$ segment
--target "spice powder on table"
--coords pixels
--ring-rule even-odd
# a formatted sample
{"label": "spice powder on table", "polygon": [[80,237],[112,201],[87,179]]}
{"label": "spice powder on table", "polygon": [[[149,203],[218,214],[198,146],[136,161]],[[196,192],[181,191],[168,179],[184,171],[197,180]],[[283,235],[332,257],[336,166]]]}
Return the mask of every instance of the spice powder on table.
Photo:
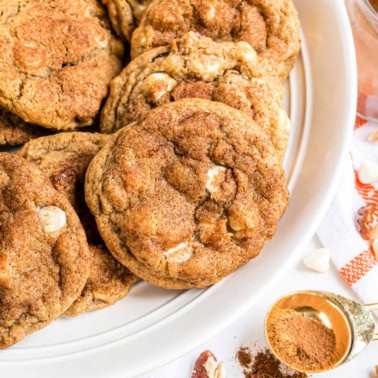
{"label": "spice powder on table", "polygon": [[237,359],[243,370],[245,378],[304,378],[309,377],[304,373],[289,371],[283,368],[279,360],[274,356],[272,352],[267,349],[258,351],[254,356],[249,349],[245,347],[240,347],[236,355]]}

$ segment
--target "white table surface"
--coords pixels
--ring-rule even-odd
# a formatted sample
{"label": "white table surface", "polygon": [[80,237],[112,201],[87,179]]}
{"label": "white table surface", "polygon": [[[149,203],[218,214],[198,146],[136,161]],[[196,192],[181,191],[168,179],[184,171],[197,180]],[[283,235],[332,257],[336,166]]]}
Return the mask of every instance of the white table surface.
{"label": "white table surface", "polygon": [[[311,272],[300,263],[292,268],[276,286],[265,295],[264,299],[259,302],[240,319],[221,333],[184,357],[154,371],[142,376],[141,378],[190,378],[194,362],[200,353],[207,349],[211,350],[217,358],[225,362],[227,378],[244,378],[241,368],[235,359],[235,354],[240,345],[252,347],[256,342],[261,348],[266,346],[263,331],[264,318],[267,310],[274,301],[282,295],[289,292],[304,289],[328,290],[356,299],[351,289],[346,285],[333,266],[329,272],[323,273]],[[372,342],[361,355],[352,361],[330,372],[316,375],[316,378],[375,378],[375,365],[378,365],[378,342]],[[304,255],[319,246],[318,238],[314,237],[303,252]],[[204,316],[211,316],[211,314],[204,314]]]}

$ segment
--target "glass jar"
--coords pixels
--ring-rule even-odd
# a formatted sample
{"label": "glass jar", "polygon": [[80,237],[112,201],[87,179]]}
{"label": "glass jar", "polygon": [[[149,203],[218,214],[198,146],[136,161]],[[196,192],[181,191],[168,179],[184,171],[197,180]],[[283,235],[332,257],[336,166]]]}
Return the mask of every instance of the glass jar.
{"label": "glass jar", "polygon": [[357,112],[361,117],[378,122],[378,0],[346,0],[348,12],[352,27],[356,49],[358,70],[358,101]]}

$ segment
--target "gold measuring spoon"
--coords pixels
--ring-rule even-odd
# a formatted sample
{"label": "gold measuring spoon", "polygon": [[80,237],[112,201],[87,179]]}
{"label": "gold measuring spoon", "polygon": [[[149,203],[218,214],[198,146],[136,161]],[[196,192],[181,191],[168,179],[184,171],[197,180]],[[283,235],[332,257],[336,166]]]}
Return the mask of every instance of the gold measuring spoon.
{"label": "gold measuring spoon", "polygon": [[[285,296],[278,300],[269,310],[265,320],[265,335],[270,348],[279,360],[288,366],[296,370],[307,373],[314,373],[321,372],[332,369],[354,358],[373,340],[378,340],[378,333],[375,333],[375,322],[371,311],[378,310],[378,303],[363,305],[357,302],[336,294],[328,292],[314,291],[299,291]],[[275,349],[269,339],[268,329],[272,323],[273,318],[273,314],[280,310],[293,310],[303,314],[305,316],[316,320],[320,322],[328,328],[332,329],[335,335],[336,343],[335,357],[331,365],[323,369],[313,370],[298,366],[293,366],[289,361],[285,361]]]}

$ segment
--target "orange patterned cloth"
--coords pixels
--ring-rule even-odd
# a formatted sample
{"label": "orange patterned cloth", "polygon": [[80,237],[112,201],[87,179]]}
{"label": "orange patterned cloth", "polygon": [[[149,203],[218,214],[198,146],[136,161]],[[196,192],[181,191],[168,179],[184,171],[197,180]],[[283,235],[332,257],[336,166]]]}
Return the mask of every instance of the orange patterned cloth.
{"label": "orange patterned cloth", "polygon": [[374,238],[378,238],[378,184],[364,184],[359,180],[358,172],[362,161],[370,161],[378,164],[378,141],[372,141],[371,135],[378,129],[378,125],[356,117],[354,136],[350,156],[346,158],[339,189],[326,217],[318,231],[318,235],[323,245],[331,250],[332,259],[347,284],[351,285],[364,303],[376,302],[377,298],[378,278],[378,266],[377,251],[373,249]]}

